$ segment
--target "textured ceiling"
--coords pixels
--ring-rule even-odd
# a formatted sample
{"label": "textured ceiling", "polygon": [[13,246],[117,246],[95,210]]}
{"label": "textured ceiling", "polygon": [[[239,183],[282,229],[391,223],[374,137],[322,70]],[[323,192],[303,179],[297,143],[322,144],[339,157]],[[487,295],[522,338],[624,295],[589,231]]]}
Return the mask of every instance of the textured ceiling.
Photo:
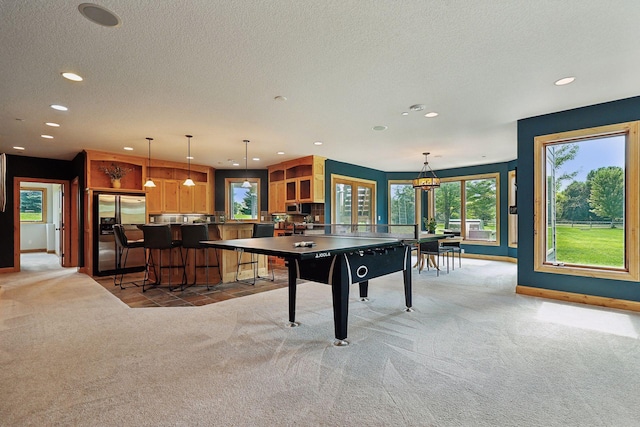
{"label": "textured ceiling", "polygon": [[[195,163],[231,169],[231,158],[244,166],[244,139],[249,139],[249,168],[262,168],[286,159],[312,154],[387,171],[419,171],[425,151],[431,151],[430,166],[438,169],[514,160],[516,156],[516,123],[518,119],[640,94],[639,1],[565,0],[444,1],[428,0],[292,1],[212,0],[102,0],[98,3],[123,19],[120,27],[108,28],[93,24],[78,12],[79,1],[55,0],[0,1],[0,151],[18,155],[70,159],[84,148],[147,156],[146,137],[153,137],[152,157],[185,162],[188,144],[184,134],[193,134],[191,150]],[[83,75],[84,82],[74,83],[60,77],[65,70]],[[552,82],[566,76],[576,76],[575,83],[557,88]],[[425,104],[425,111],[400,115],[413,104]],[[55,102],[69,106],[69,112],[57,112],[48,107]],[[423,115],[436,110],[440,116],[428,120]],[[61,123],[60,129],[43,125],[49,121]],[[389,127],[385,132],[371,129],[380,125]],[[275,101],[275,96],[286,96],[288,101]],[[40,134],[54,135],[54,139],[44,140]],[[134,147],[134,152],[123,152],[124,146]]]}

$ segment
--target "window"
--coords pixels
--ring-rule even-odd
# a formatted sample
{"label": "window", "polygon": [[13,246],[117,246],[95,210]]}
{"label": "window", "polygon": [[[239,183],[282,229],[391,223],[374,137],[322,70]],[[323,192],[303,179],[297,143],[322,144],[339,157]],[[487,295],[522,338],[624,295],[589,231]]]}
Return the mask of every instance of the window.
{"label": "window", "polygon": [[389,224],[411,224],[409,225],[416,224],[416,191],[413,187],[411,181],[389,181]]}
{"label": "window", "polygon": [[46,188],[31,188],[21,187],[20,192],[20,221],[27,223],[46,223]]}
{"label": "window", "polygon": [[499,180],[499,173],[488,174],[450,178],[442,178],[440,187],[433,190],[433,208],[431,214],[437,221],[437,232],[448,231],[459,232],[466,242],[499,245],[499,200],[498,196]]}
{"label": "window", "polygon": [[260,216],[260,180],[256,178],[248,178],[251,187],[247,188],[241,187],[246,180],[235,178],[225,178],[225,187],[226,191],[225,198],[229,219],[238,220],[258,220]]}
{"label": "window", "polygon": [[638,241],[636,237],[639,223],[638,214],[638,123],[634,122],[539,137],[535,139],[535,271],[629,280],[638,280]]}
{"label": "window", "polygon": [[376,183],[371,181],[332,175],[333,218],[333,222],[337,224],[375,224],[375,217]]}

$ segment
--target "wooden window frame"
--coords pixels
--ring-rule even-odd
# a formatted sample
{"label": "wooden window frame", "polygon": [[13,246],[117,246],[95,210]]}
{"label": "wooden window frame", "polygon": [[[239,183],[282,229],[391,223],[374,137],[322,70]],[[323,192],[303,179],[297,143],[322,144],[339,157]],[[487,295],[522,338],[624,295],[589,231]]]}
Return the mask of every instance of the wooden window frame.
{"label": "wooden window frame", "polygon": [[[20,186],[20,192],[25,191],[40,191],[42,194],[42,221],[24,221],[20,219],[21,224],[47,224],[47,188],[39,187],[30,187]],[[22,197],[19,197],[20,202]]]}
{"label": "wooden window frame", "polygon": [[[501,216],[500,207],[500,172],[492,172],[490,173],[442,178],[440,183],[453,182],[460,182],[461,217],[461,234],[466,244],[489,246],[500,246],[500,237],[501,233],[500,220]],[[466,221],[466,181],[480,180],[481,179],[495,179],[496,187],[496,237],[496,241],[472,240],[466,236],[466,227],[462,226]],[[435,198],[433,194],[428,194],[428,211],[429,217],[433,217],[435,213]]]}
{"label": "wooden window frame", "polygon": [[[225,210],[227,219],[240,222],[251,222],[260,221],[261,203],[261,178],[225,178]],[[246,179],[251,183],[257,183],[257,199],[256,201],[258,209],[257,212],[257,218],[253,219],[237,219],[233,218],[233,210],[231,206],[231,194],[230,190],[231,184],[242,184]]]}
{"label": "wooden window frame", "polygon": [[[378,224],[377,209],[377,182],[372,180],[357,178],[335,174],[331,174],[331,198],[332,202],[331,217],[331,223],[335,223],[337,217],[336,212],[335,196],[336,198],[335,189],[336,183],[340,183],[352,185],[362,185],[371,186],[373,191],[372,198],[372,208],[371,206],[373,220],[372,224]],[[352,213],[352,222],[353,220],[353,211]]]}
{"label": "wooden window frame", "polygon": [[[534,271],[543,273],[560,274],[617,280],[636,281],[640,279],[640,269],[638,265],[640,242],[638,234],[640,230],[640,211],[638,202],[640,158],[640,122],[636,121],[540,136],[534,138]],[[600,268],[596,266],[579,266],[553,265],[546,262],[546,158],[545,151],[547,146],[551,144],[575,142],[582,140],[626,134],[625,161],[625,257],[623,269]]]}
{"label": "wooden window frame", "polygon": [[[412,180],[387,180],[387,193],[388,219],[387,223],[391,224],[392,213],[391,210],[392,202],[391,185],[412,185]],[[420,224],[422,200],[422,195],[423,191],[414,189],[415,197],[414,215],[417,224]]]}

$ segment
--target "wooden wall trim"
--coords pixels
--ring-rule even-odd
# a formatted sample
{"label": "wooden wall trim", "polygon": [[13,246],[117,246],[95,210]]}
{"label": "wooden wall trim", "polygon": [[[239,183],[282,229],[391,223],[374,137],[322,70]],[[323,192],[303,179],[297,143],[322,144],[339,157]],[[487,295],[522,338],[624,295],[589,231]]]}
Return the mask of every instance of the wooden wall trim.
{"label": "wooden wall trim", "polygon": [[624,310],[640,312],[640,302],[588,295],[539,288],[517,285],[515,293],[523,295],[557,300],[584,304]]}

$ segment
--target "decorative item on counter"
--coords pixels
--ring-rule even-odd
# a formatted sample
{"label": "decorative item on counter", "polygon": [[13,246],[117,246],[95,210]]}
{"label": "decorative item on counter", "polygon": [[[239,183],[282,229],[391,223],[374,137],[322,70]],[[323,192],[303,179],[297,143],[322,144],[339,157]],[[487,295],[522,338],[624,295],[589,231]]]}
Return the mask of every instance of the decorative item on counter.
{"label": "decorative item on counter", "polygon": [[115,163],[111,163],[111,165],[107,167],[99,167],[99,170],[103,172],[110,177],[113,188],[120,188],[121,184],[120,180],[127,174],[132,171],[132,169],[123,167]]}
{"label": "decorative item on counter", "polygon": [[314,228],[313,225],[313,217],[310,215],[306,215],[303,222],[303,225],[306,225],[306,228],[311,230]]}
{"label": "decorative item on counter", "polygon": [[428,233],[435,234],[436,229],[437,225],[435,218],[431,218],[429,219],[425,217],[423,220],[425,227],[426,228]]}

